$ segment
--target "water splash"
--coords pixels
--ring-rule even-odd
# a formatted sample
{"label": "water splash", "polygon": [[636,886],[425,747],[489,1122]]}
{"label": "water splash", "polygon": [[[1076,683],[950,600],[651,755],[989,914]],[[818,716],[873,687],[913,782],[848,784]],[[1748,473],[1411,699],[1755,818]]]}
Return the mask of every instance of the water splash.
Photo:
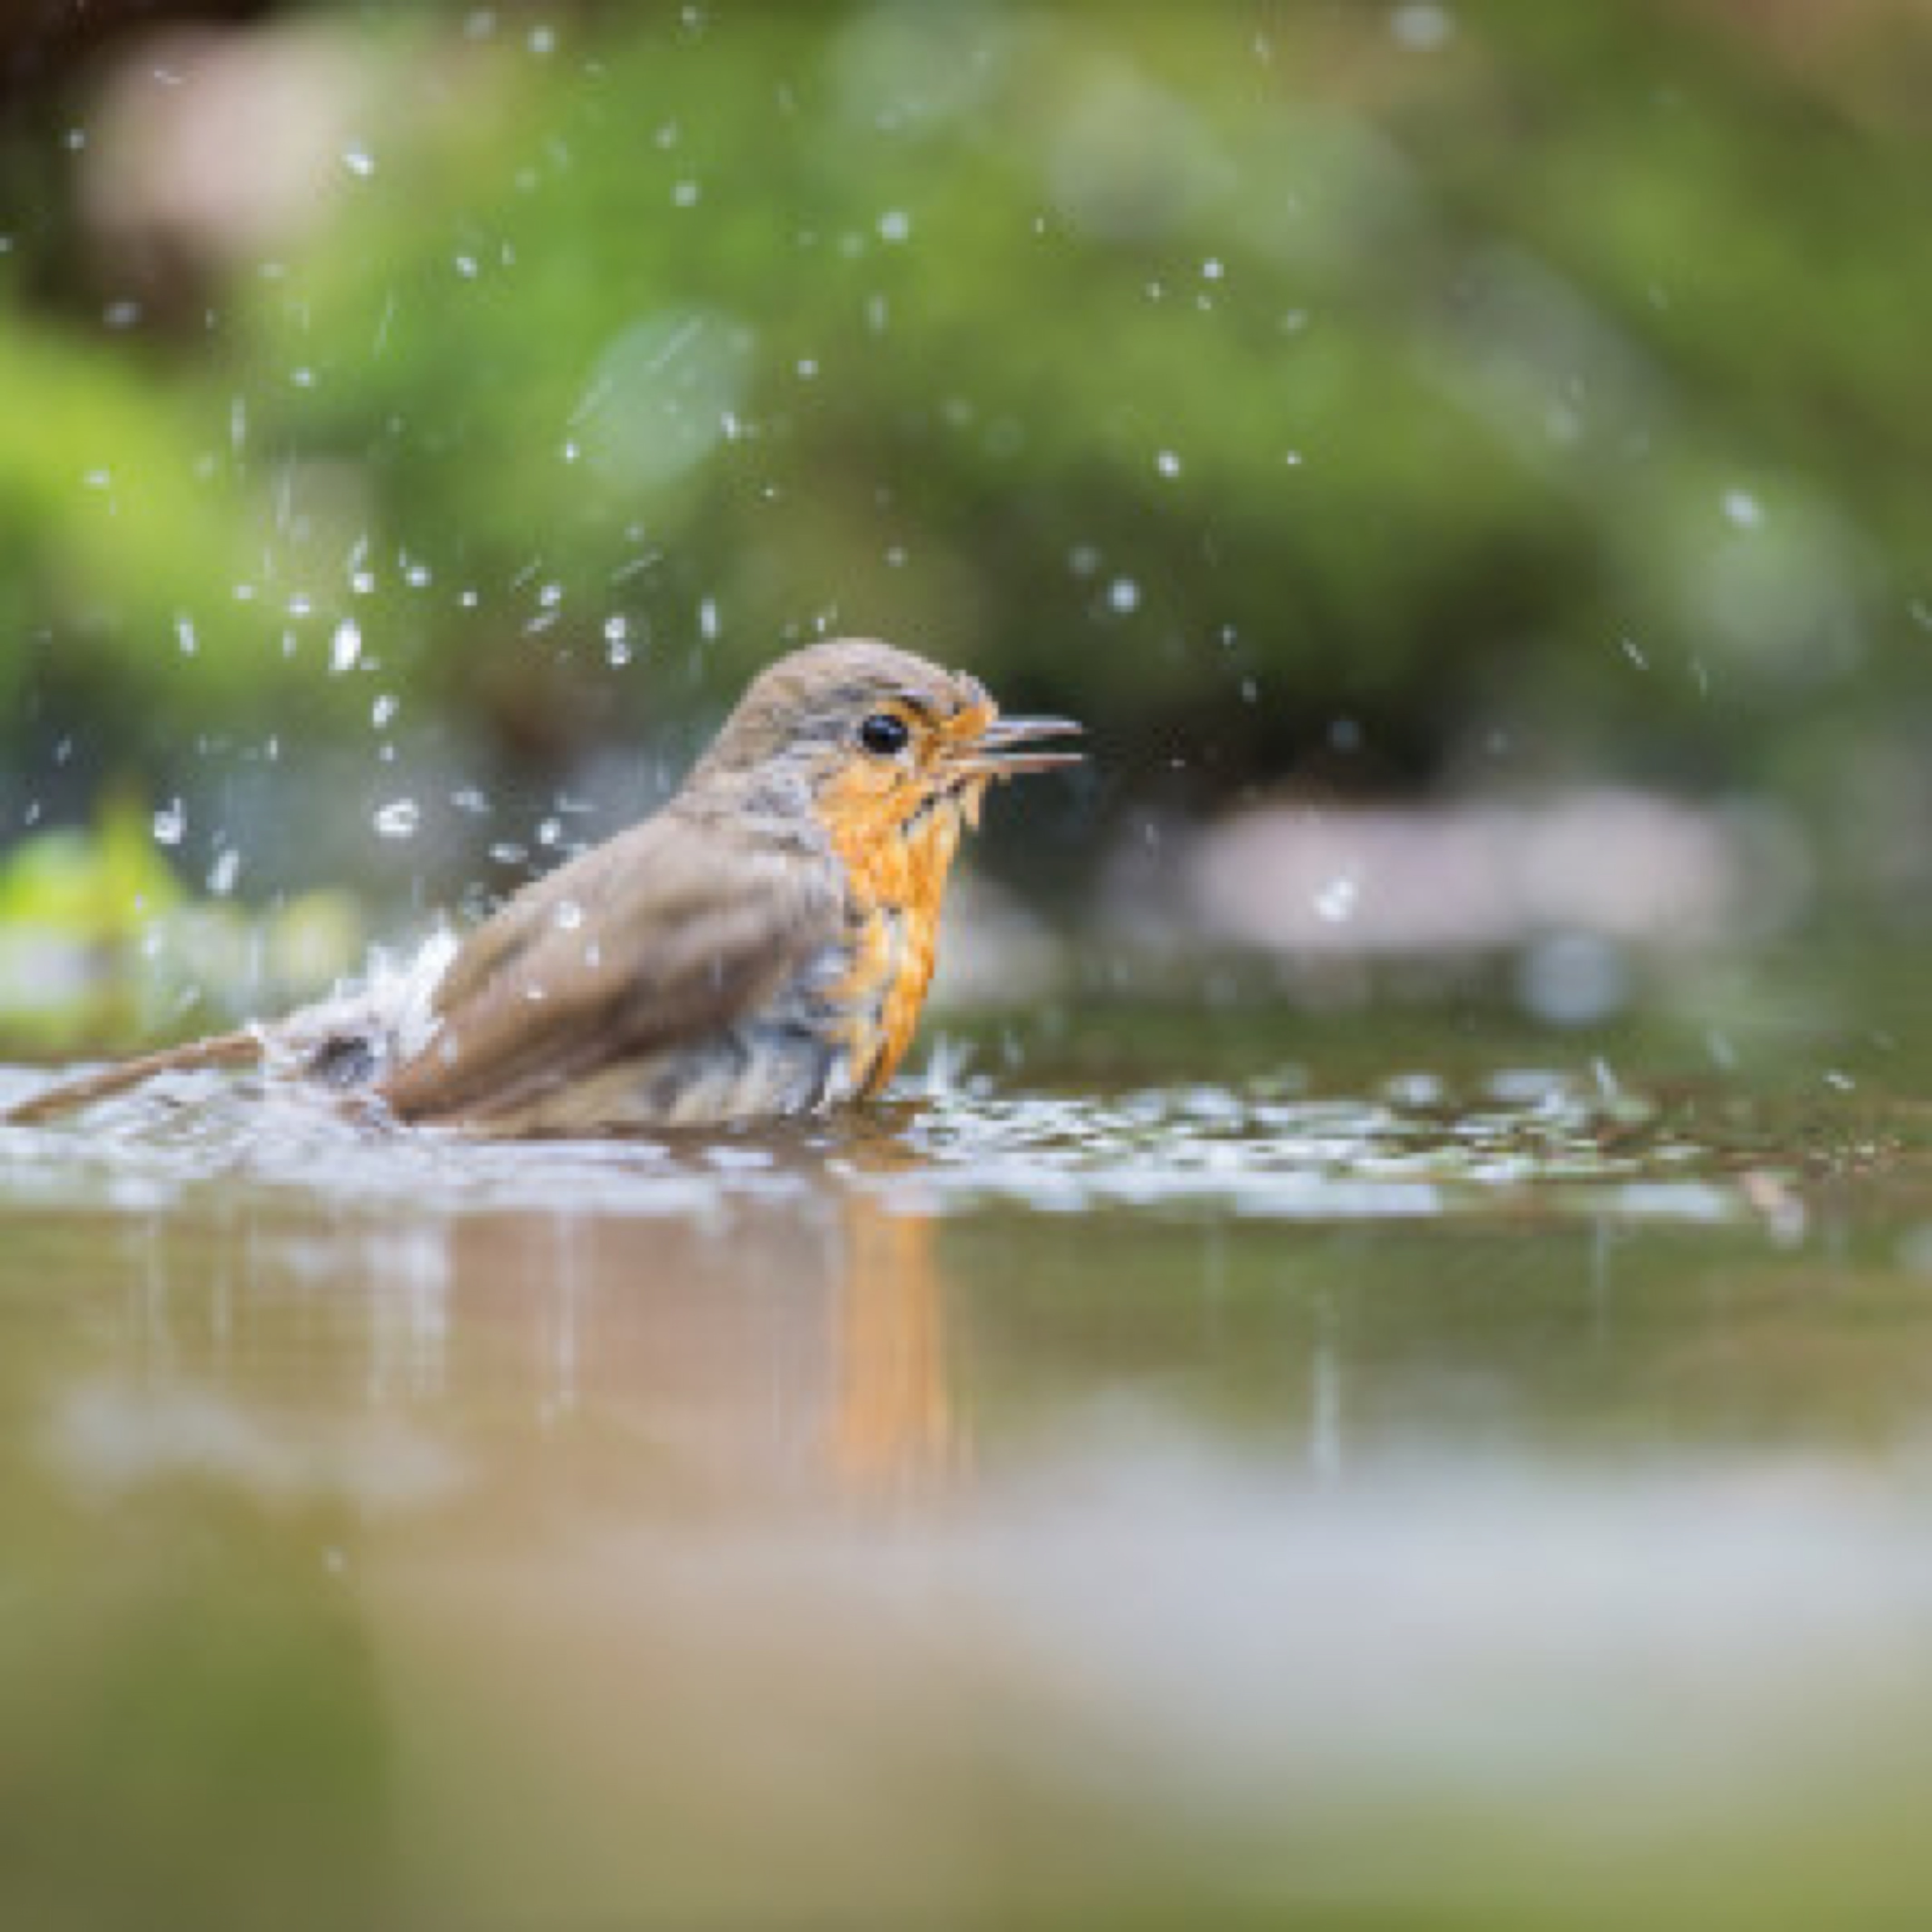
{"label": "water splash", "polygon": [[[869,1112],[696,1135],[608,1142],[493,1143],[384,1125],[362,1108],[285,1078],[169,1076],[51,1130],[0,1131],[6,1154],[0,1198],[52,1189],[110,1202],[131,1186],[143,1199],[242,1180],[277,1191],[454,1210],[536,1208],[656,1214],[718,1204],[748,1186],[760,1194],[853,1187],[943,1214],[1004,1203],[1056,1215],[1119,1209],[1201,1209],[1292,1222],[1396,1221],[1533,1214],[1710,1224],[1756,1220],[1791,1197],[1788,1180],[1763,1161],[1745,1168],[1723,1148],[1694,1136],[1656,1102],[1584,1077],[1512,1069],[1456,1097],[1432,1075],[1392,1079],[1372,1096],[1308,1097],[1268,1077],[1243,1085],[1171,1084],[1099,1096],[1005,1091],[950,1069],[911,1099]],[[290,1071],[332,1033],[372,1034],[406,1055],[434,1039],[433,993],[457,942],[444,932],[405,960],[378,959],[367,981],[274,1030],[274,1064]],[[0,1103],[25,1096],[36,1078],[0,1070]],[[722,1146],[766,1157],[722,1169],[710,1156]]]}

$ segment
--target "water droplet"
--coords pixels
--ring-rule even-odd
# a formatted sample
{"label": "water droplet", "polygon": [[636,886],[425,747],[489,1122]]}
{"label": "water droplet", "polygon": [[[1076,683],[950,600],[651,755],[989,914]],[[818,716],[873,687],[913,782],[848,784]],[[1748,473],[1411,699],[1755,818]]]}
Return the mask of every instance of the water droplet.
{"label": "water droplet", "polygon": [[566,900],[558,904],[555,915],[555,922],[560,928],[566,931],[575,930],[582,922],[584,916],[581,907],[574,901]]}
{"label": "water droplet", "polygon": [[878,231],[881,238],[891,244],[902,243],[908,238],[911,230],[911,218],[904,210],[890,210],[880,216],[878,225]]}
{"label": "water droplet", "polygon": [[207,888],[215,896],[226,896],[232,891],[240,868],[240,855],[235,849],[229,848],[219,854],[207,876]]}
{"label": "water droplet", "polygon": [[403,840],[413,836],[420,823],[420,809],[415,800],[406,797],[394,800],[377,809],[374,821],[376,832],[385,838]]}
{"label": "water droplet", "polygon": [[152,822],[153,836],[158,843],[169,847],[179,845],[184,835],[187,817],[182,802],[178,797],[154,812]]}
{"label": "water droplet", "polygon": [[399,708],[399,700],[393,695],[386,694],[377,697],[372,707],[372,723],[378,729],[384,728],[394,718]]}
{"label": "water droplet", "polygon": [[628,620],[620,614],[607,619],[604,626],[604,635],[606,641],[608,660],[615,668],[628,664],[632,656],[632,646],[629,639]]}
{"label": "water droplet", "polygon": [[1108,601],[1112,610],[1122,614],[1131,614],[1138,608],[1141,601],[1140,587],[1133,579],[1120,576],[1113,580],[1108,590]]}
{"label": "water droplet", "polygon": [[1171,478],[1179,476],[1182,467],[1181,460],[1177,452],[1169,450],[1163,450],[1156,454],[1156,468],[1161,476]]}
{"label": "water droplet", "polygon": [[1314,896],[1313,906],[1319,918],[1332,925],[1346,922],[1352,915],[1359,898],[1359,886],[1354,878],[1343,875],[1330,881]]}
{"label": "water droplet", "polygon": [[192,619],[184,614],[177,615],[175,628],[180,650],[184,656],[192,656],[196,655],[198,646],[195,628]]}
{"label": "water droplet", "polygon": [[1739,488],[1726,491],[1723,500],[1723,511],[1726,519],[1734,527],[1742,530],[1753,530],[1760,526],[1764,518],[1761,504],[1752,493]]}
{"label": "water droplet", "polygon": [[352,146],[344,151],[342,158],[344,166],[352,173],[361,178],[367,178],[374,172],[375,164],[373,157],[361,146]]}
{"label": "water droplet", "polygon": [[360,658],[362,640],[359,627],[352,619],[344,619],[338,626],[332,638],[330,666],[332,674],[340,674],[353,668]]}
{"label": "water droplet", "polygon": [[706,596],[700,601],[698,609],[699,627],[701,637],[706,640],[715,640],[719,634],[719,616],[716,599]]}

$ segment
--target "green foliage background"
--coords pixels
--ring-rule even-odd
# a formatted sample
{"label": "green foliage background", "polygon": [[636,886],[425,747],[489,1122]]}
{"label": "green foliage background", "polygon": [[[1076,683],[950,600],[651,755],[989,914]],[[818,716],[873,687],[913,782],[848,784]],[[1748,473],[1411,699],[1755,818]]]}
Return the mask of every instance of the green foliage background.
{"label": "green foliage background", "polygon": [[1932,42],[1912,11],[1870,2],[1838,13],[1802,55],[1719,10],[1654,0],[1469,6],[751,6],[279,10],[244,34],[244,98],[310,101],[281,122],[294,182],[268,233],[145,229],[102,194],[147,165],[131,135],[146,51],[98,62],[16,112],[1,179],[0,387],[16,399],[0,450],[5,837],[44,793],[82,812],[88,787],[134,769],[152,790],[209,785],[208,748],[278,734],[372,758],[372,698],[482,772],[561,778],[589,754],[712,710],[782,643],[828,628],[879,632],[981,670],[1010,702],[1064,706],[1097,726],[1120,799],[1184,782],[1206,803],[1280,773],[1347,716],[1364,728],[1367,784],[1602,769],[1693,785],[1786,788],[1821,810],[1858,760],[1917,758],[1926,726],[1932,611],[1924,498],[1932,460],[1927,118]]}

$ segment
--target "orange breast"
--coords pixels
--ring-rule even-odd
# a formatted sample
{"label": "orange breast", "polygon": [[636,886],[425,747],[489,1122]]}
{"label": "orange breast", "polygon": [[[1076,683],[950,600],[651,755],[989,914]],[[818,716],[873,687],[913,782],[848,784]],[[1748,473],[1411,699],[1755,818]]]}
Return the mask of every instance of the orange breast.
{"label": "orange breast", "polygon": [[961,833],[958,811],[947,802],[907,822],[904,798],[836,793],[821,806],[835,849],[844,864],[850,892],[860,914],[860,928],[850,970],[838,992],[853,1012],[851,1047],[860,1096],[874,1094],[889,1082],[911,1042],[935,963],[940,916],[945,886]]}

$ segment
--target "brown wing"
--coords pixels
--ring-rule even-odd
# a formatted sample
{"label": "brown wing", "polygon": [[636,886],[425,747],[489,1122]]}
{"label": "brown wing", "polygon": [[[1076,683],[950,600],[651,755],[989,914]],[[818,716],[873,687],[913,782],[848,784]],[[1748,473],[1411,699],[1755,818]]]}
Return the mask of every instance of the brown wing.
{"label": "brown wing", "polygon": [[520,893],[464,944],[437,990],[437,1036],[380,1088],[399,1117],[416,1120],[494,1114],[622,1061],[705,1036],[754,1009],[838,932],[840,903],[827,866],[747,844],[716,825],[668,812],[634,828]]}

